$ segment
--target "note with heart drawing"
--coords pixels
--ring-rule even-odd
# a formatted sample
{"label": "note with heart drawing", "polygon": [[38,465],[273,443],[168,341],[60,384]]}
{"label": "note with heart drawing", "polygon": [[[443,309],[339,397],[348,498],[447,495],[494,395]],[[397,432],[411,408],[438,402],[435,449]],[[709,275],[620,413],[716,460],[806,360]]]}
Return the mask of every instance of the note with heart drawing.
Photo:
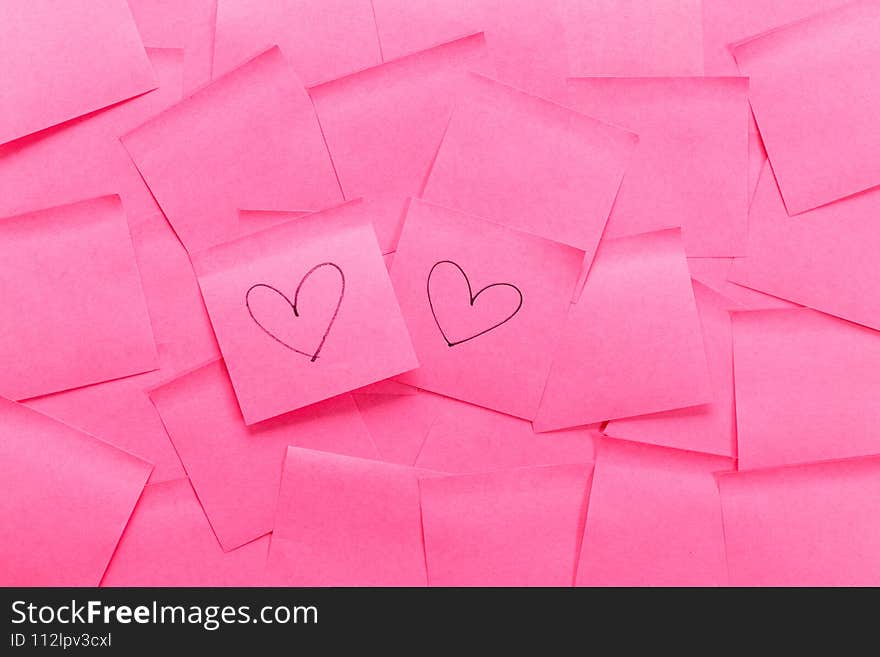
{"label": "note with heart drawing", "polygon": [[414,199],[411,203],[392,267],[392,279],[422,367],[397,378],[404,383],[526,419],[533,419],[547,377],[556,337],[566,316],[583,255],[583,251],[480,218]]}
{"label": "note with heart drawing", "polygon": [[281,222],[264,230],[193,255],[193,262],[205,302],[246,423],[252,424],[413,369],[418,365],[365,205],[357,201],[303,217],[281,213],[264,213]]}

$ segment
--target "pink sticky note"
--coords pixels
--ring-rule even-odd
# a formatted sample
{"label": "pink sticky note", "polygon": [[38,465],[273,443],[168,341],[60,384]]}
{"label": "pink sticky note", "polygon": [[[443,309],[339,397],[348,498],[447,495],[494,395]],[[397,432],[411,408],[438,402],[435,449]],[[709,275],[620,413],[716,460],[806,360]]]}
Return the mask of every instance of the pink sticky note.
{"label": "pink sticky note", "polygon": [[22,399],[156,369],[157,355],[125,215],[118,196],[107,196],[0,219],[0,236],[4,265],[0,274],[0,296],[3,300],[0,322],[5,328],[0,343],[0,390],[6,397]]}
{"label": "pink sticky note", "polygon": [[127,0],[144,44],[148,47],[163,48],[178,48],[184,51],[183,72],[184,88],[190,93],[210,81],[214,43],[215,18],[217,9],[217,0]]}
{"label": "pink sticky note", "polygon": [[158,415],[145,390],[154,373],[124,378],[31,399],[25,402],[27,406],[98,438],[145,460],[154,465],[149,482],[154,483],[186,476],[184,470]]}
{"label": "pink sticky note", "polygon": [[873,80],[880,76],[880,1],[862,0],[768,32],[732,47],[741,72],[750,77],[750,101],[789,214],[796,214],[880,184],[880,165],[876,157],[880,142],[875,126],[880,104],[880,95],[871,92]]}
{"label": "pink sticky note", "polygon": [[10,190],[0,196],[0,217],[110,194],[119,194],[128,217],[135,218],[160,211],[158,206],[119,140],[119,136],[180,100],[182,93],[181,79],[182,57],[180,50],[149,49],[148,54],[158,80],[158,88],[140,96],[4,145],[0,146],[0,189]]}
{"label": "pink sticky note", "polygon": [[351,396],[338,397],[318,405],[250,427],[244,424],[223,361],[214,361],[151,391],[150,395],[190,478],[220,543],[227,550],[240,546],[270,531],[284,456],[288,445],[298,445],[369,457],[377,454]]}
{"label": "pink sticky note", "polygon": [[800,305],[744,287],[728,280],[728,276],[735,258],[688,258],[688,265],[692,278],[750,310],[781,308],[796,308]]}
{"label": "pink sticky note", "polygon": [[724,586],[727,580],[724,558],[724,537],[718,492],[713,473],[733,469],[733,461],[725,458],[620,441],[606,440],[600,445],[595,466],[576,583],[581,586]]}
{"label": "pink sticky note", "polygon": [[28,405],[155,464],[149,482],[154,483],[184,476],[183,469],[153,404],[149,400],[145,390],[177,374],[219,356],[219,351],[188,256],[162,214],[157,209],[153,215],[130,219],[130,230],[158,352],[160,369],[148,373],[75,389],[29,400]]}
{"label": "pink sticky note", "polygon": [[775,0],[771,3],[760,0],[702,0],[703,17],[702,26],[705,75],[738,75],[737,66],[729,45],[776,27],[802,19],[818,12],[844,4],[847,0]]}
{"label": "pink sticky note", "polygon": [[701,26],[701,0],[569,0],[561,0],[564,13],[571,74],[578,76],[703,76]]}
{"label": "pink sticky note", "polygon": [[478,31],[485,33],[490,52],[500,79],[512,85],[549,98],[564,99],[565,90],[564,79],[568,73],[568,66],[563,17],[557,0],[548,0],[538,3],[528,0],[419,0],[373,0],[377,28],[386,60],[404,55]]}
{"label": "pink sticky note", "polygon": [[16,403],[0,398],[0,460],[3,464],[3,482],[0,497],[0,586],[97,586],[150,473],[150,464],[90,436]]}
{"label": "pink sticky note", "polygon": [[418,476],[426,472],[400,465],[290,447],[285,461],[266,573],[266,584],[272,586],[426,586],[426,578],[419,503]]}
{"label": "pink sticky note", "polygon": [[718,485],[721,498],[730,584],[734,586],[878,586],[880,582],[880,517],[876,501],[880,491],[880,458],[864,458],[841,461],[718,475]]}
{"label": "pink sticky note", "polygon": [[602,233],[637,138],[634,134],[472,73],[455,109],[423,193],[424,200],[482,217],[584,250],[588,267]]}
{"label": "pink sticky note", "polygon": [[749,469],[880,453],[880,435],[876,430],[880,417],[880,409],[875,398],[877,373],[880,368],[880,333],[807,309],[742,312],[733,314],[734,362],[739,469]]}
{"label": "pink sticky note", "polygon": [[695,281],[693,287],[702,329],[712,387],[712,401],[708,404],[612,421],[603,430],[607,435],[627,440],[650,443],[675,448],[732,457],[736,457],[736,440],[734,414],[732,331],[729,311],[744,310],[743,306],[718,294],[711,289]]}
{"label": "pink sticky note", "polygon": [[156,87],[154,75],[126,0],[95,0],[84,3],[58,3],[52,0],[6,1],[0,5],[0,76],[3,80],[4,93],[0,102],[0,144],[41,130],[146,92]]}
{"label": "pink sticky note", "polygon": [[317,210],[340,200],[338,184],[309,98],[278,48],[271,48],[121,138],[124,145],[183,244],[191,253],[242,235],[237,212],[239,208],[306,211]]}
{"label": "pink sticky note", "polygon": [[363,197],[370,206],[382,252],[392,251],[396,246],[408,196],[419,196],[441,142],[459,91],[469,70],[490,72],[483,35],[475,35],[314,87],[309,90],[344,194],[347,199]]}
{"label": "pink sticky note", "polygon": [[522,468],[486,473],[421,479],[419,485],[429,586],[572,586],[589,495],[592,466],[588,464]]}
{"label": "pink sticky note", "polygon": [[417,394],[397,395],[357,394],[353,395],[359,410],[368,428],[382,460],[405,465],[414,465],[428,433],[440,413],[451,404],[456,403],[444,397],[412,388]]}
{"label": "pink sticky note", "polygon": [[583,254],[579,250],[471,216],[415,200],[412,201],[392,268],[392,279],[422,367],[398,378],[405,383],[527,419],[534,416],[551,361],[556,336],[567,312]]}
{"label": "pink sticky note", "polygon": [[189,481],[184,478],[146,486],[126,528],[101,583],[104,587],[183,586],[257,586],[261,584],[265,567],[269,541],[268,535],[229,552],[224,552],[215,537]]}
{"label": "pink sticky note", "polygon": [[767,168],[763,173],[751,208],[748,257],[735,260],[728,277],[734,282],[820,310],[880,330],[880,292],[874,284],[877,251],[880,247],[880,189],[867,191],[794,217],[788,218],[771,170]]}
{"label": "pink sticky note", "polygon": [[572,107],[586,114],[632,130],[639,134],[639,141],[620,188],[604,234],[606,239],[680,226],[687,256],[744,256],[747,236],[748,108],[748,79],[739,77],[714,78],[575,78],[568,81]]}
{"label": "pink sticky note", "polygon": [[583,428],[540,434],[534,432],[530,422],[507,415],[447,398],[437,397],[445,402],[439,408],[423,441],[416,463],[417,467],[458,474],[473,473],[532,466],[593,462],[595,432],[591,429]]}
{"label": "pink sticky note", "polygon": [[573,305],[564,325],[559,329],[561,336],[556,346],[554,360],[534,424],[536,430],[545,431],[696,405],[711,401],[712,395],[700,324],[679,230],[671,229],[603,242],[579,302]]}
{"label": "pink sticky note", "polygon": [[308,85],[316,84],[378,64],[383,60],[370,0],[276,0],[256,4],[248,0],[217,0],[216,33],[212,75],[216,78],[273,43],[281,46],[299,77]]}
{"label": "pink sticky note", "polygon": [[355,202],[286,223],[194,255],[193,262],[206,304],[246,422],[254,423],[410,370],[418,365],[365,205]]}

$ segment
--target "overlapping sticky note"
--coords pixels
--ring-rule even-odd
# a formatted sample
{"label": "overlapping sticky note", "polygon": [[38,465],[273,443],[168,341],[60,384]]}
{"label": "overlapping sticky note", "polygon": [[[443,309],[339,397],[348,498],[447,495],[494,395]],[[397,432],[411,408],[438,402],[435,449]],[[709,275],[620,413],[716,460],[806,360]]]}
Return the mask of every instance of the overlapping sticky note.
{"label": "overlapping sticky note", "polygon": [[139,96],[0,146],[0,189],[16,191],[0,195],[0,217],[111,194],[119,195],[128,216],[132,220],[160,210],[119,140],[120,136],[180,100],[182,93],[182,51],[174,49],[149,49],[147,54],[156,76],[158,87]]}
{"label": "overlapping sticky note", "polygon": [[127,0],[141,37],[147,48],[173,48],[183,50],[183,86],[189,94],[211,80],[211,74],[217,0]]}
{"label": "overlapping sticky note", "polygon": [[0,219],[0,237],[4,264],[0,273],[0,296],[3,300],[0,318],[4,330],[0,339],[0,393],[9,398],[23,399],[152,370],[158,366],[156,348],[124,210],[118,196],[106,196]]}
{"label": "overlapping sticky note", "polygon": [[252,424],[410,370],[418,365],[365,205],[355,201],[311,216],[295,219],[194,255],[193,261],[203,295],[246,422]]}
{"label": "overlapping sticky note", "polygon": [[466,212],[573,246],[586,252],[585,265],[589,267],[637,139],[632,133],[476,74],[469,77],[449,124],[422,195],[425,200],[457,210]]}
{"label": "overlapping sticky note", "polygon": [[408,197],[420,194],[444,135],[452,112],[470,70],[491,73],[484,37],[478,34],[432,48],[313,87],[309,90],[343,193],[347,199],[362,197],[370,208],[382,252],[393,251],[396,247]]}
{"label": "overlapping sticky note", "polygon": [[880,298],[876,289],[880,0],[544,0],[96,0],[80,3],[14,0],[0,10],[0,584],[139,586],[641,586],[866,585],[878,583],[877,479],[880,474]]}
{"label": "overlapping sticky note", "polygon": [[372,0],[377,32],[386,58],[414,52],[477,31],[485,33],[492,59],[500,79],[516,87],[546,97],[562,101],[565,97],[564,79],[568,70],[566,49],[560,46],[565,42],[565,19],[557,0],[552,0],[539,3],[519,0],[404,0]]}
{"label": "overlapping sticky note", "polygon": [[277,44],[287,53],[298,76],[308,85],[318,84],[381,63],[382,53],[370,0],[278,0],[268,3],[254,3],[247,0],[216,0],[216,35],[214,40],[213,75],[217,78],[266,48]]}
{"label": "overlapping sticky note", "polygon": [[242,418],[223,361],[217,360],[152,390],[150,394],[220,543],[227,550],[238,547],[271,531],[284,454],[290,444],[368,457],[376,456],[375,448],[351,398],[345,396],[252,426],[247,426]]}
{"label": "overlapping sticky note", "polygon": [[718,475],[718,483],[722,505],[727,560],[731,586],[877,586],[880,581],[880,534],[876,501],[880,482],[880,458],[869,458]]}
{"label": "overlapping sticky note", "polygon": [[880,236],[880,189],[867,191],[794,217],[788,217],[771,169],[764,168],[750,211],[750,226],[747,256],[735,259],[727,277],[733,282],[880,330],[880,291],[871,283]]}
{"label": "overlapping sticky note", "polygon": [[556,466],[512,469],[487,473],[421,479],[419,484],[429,586],[571,586],[588,498],[592,466],[562,465]]}
{"label": "overlapping sticky note", "polygon": [[266,573],[266,584],[276,586],[425,586],[426,575],[420,516],[418,477],[425,472],[409,467],[347,456],[290,447],[285,459]]}
{"label": "overlapping sticky note", "polygon": [[124,145],[177,234],[191,253],[240,236],[238,209],[315,211],[342,199],[311,101],[279,48],[275,47],[263,52],[121,138]]}
{"label": "overlapping sticky note", "polygon": [[880,452],[880,435],[876,430],[880,409],[876,403],[880,357],[880,334],[876,331],[807,309],[740,312],[733,315],[734,363],[739,465],[740,469],[747,469],[869,455]]}
{"label": "overlapping sticky note", "polygon": [[610,421],[604,429],[605,434],[618,438],[731,457],[736,457],[736,436],[734,410],[734,382],[732,334],[730,312],[745,308],[695,281],[693,286],[695,299],[700,316],[704,344],[712,387],[712,401],[706,404]]}
{"label": "overlapping sticky note", "polygon": [[670,229],[604,242],[592,267],[580,300],[572,305],[554,350],[553,363],[534,422],[536,430],[546,431],[707,403],[713,399],[702,335],[679,229]]}
{"label": "overlapping sticky note", "polygon": [[738,77],[696,78],[606,78],[569,79],[569,92],[572,106],[584,113],[630,129],[639,134],[639,142],[628,167],[604,234],[606,239],[680,226],[687,256],[725,256],[744,255],[747,230],[747,187],[745,183],[748,159],[747,123],[748,117],[748,79]]}
{"label": "overlapping sticky note", "polygon": [[156,87],[156,81],[126,0],[96,0],[84,3],[58,3],[51,0],[29,0],[25,2],[4,2],[0,8],[0,75],[4,82],[4,92],[0,100],[0,145],[144,93]]}
{"label": "overlapping sticky note", "polygon": [[734,45],[732,51],[741,72],[750,78],[750,100],[765,146],[789,213],[796,214],[880,184],[880,169],[875,156],[880,143],[874,127],[880,99],[872,82],[880,73],[880,46],[876,37],[880,26],[880,4],[875,0],[860,0],[769,31]]}
{"label": "overlapping sticky note", "polygon": [[4,586],[97,586],[150,473],[151,465],[141,459],[17,403],[0,398],[0,460],[3,464],[0,504],[0,583]]}
{"label": "overlapping sticky note", "polygon": [[473,216],[415,200],[411,203],[392,267],[392,278],[421,366],[398,378],[403,382],[527,419],[533,419],[550,365],[558,327],[566,317],[582,258],[582,251]]}
{"label": "overlapping sticky note", "polygon": [[578,586],[726,586],[725,542],[714,472],[733,470],[733,461],[725,458],[626,442],[605,440],[600,447],[594,471],[589,506],[576,579]]}
{"label": "overlapping sticky note", "polygon": [[269,541],[269,537],[263,537],[225,553],[215,537],[189,481],[185,479],[175,479],[146,486],[101,582],[101,586],[118,587],[145,586],[258,586],[262,581]]}

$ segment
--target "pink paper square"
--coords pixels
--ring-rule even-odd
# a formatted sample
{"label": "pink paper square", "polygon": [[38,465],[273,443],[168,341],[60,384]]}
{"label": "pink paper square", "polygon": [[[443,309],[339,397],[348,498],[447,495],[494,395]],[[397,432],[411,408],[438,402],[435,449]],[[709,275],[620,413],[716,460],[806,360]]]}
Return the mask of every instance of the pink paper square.
{"label": "pink paper square", "polygon": [[88,2],[57,2],[53,0],[12,1],[0,3],[0,77],[5,91],[0,99],[0,144],[13,140],[127,99],[156,88],[154,75],[126,0],[92,0]]}
{"label": "pink paper square", "polygon": [[730,584],[734,586],[794,586],[798,587],[837,586],[880,586],[880,512],[876,502],[880,493],[880,458],[864,458],[851,460],[719,475],[718,484],[721,498]]}
{"label": "pink paper square", "polygon": [[545,431],[702,404],[713,399],[698,315],[679,229],[671,229],[603,242],[578,303],[573,304],[565,324],[556,330],[562,333],[555,349],[554,360],[534,424],[537,431]]}
{"label": "pink paper square", "polygon": [[588,500],[592,466],[588,464],[521,468],[488,473],[420,479],[419,486],[429,586],[572,586]]}
{"label": "pink paper square", "polygon": [[748,258],[736,258],[728,276],[736,283],[763,291],[875,329],[880,329],[880,289],[872,282],[876,275],[876,255],[880,249],[880,189],[870,190],[807,212],[796,217],[788,217],[771,170],[767,167],[763,174],[751,208]]}
{"label": "pink paper square", "polygon": [[712,387],[712,401],[708,404],[612,421],[606,426],[604,433],[617,438],[736,458],[736,437],[734,411],[732,332],[729,311],[745,309],[742,305],[718,294],[711,289],[695,281],[693,287],[702,329]]}
{"label": "pink paper square", "polygon": [[590,116],[627,128],[639,134],[639,142],[627,169],[604,233],[606,239],[680,226],[687,256],[744,256],[747,236],[748,108],[748,79],[735,77],[717,78],[576,78],[568,81],[572,107]]}
{"label": "pink paper square", "polygon": [[5,328],[0,343],[0,390],[6,397],[22,399],[156,369],[157,354],[125,215],[118,196],[107,196],[0,219],[0,242],[3,246],[3,267],[0,273],[0,296],[3,300],[0,323]]}
{"label": "pink paper square", "polygon": [[149,480],[151,484],[185,476],[184,470],[158,415],[144,389],[158,372],[124,378],[26,400],[27,406],[132,454],[154,465]]}
{"label": "pink paper square", "polygon": [[698,76],[703,74],[701,11],[701,0],[560,0],[563,6],[571,73],[577,76]]}
{"label": "pink paper square", "polygon": [[266,574],[266,584],[272,586],[426,586],[426,577],[419,503],[418,476],[427,472],[399,465],[290,447],[285,461]]}
{"label": "pink paper square", "polygon": [[733,469],[733,461],[725,458],[606,439],[600,446],[594,471],[588,511],[576,582],[580,586],[724,586],[727,580],[724,558],[724,537],[718,492],[713,473]]}
{"label": "pink paper square", "polygon": [[158,81],[158,88],[137,97],[0,146],[0,188],[10,192],[0,195],[0,217],[111,194],[118,194],[129,217],[133,220],[159,211],[159,207],[119,140],[120,136],[181,99],[182,52],[178,50],[149,49],[148,54]]}
{"label": "pink paper square", "polygon": [[208,587],[257,586],[261,584],[265,567],[269,541],[268,535],[229,552],[224,552],[214,535],[189,481],[184,478],[146,486],[127,526],[101,583],[105,587],[181,586],[194,587]]}
{"label": "pink paper square", "polygon": [[747,309],[754,310],[780,308],[796,308],[800,305],[744,287],[728,280],[728,274],[731,270],[735,258],[688,258],[688,266],[693,278],[726,297],[735,301]]}
{"label": "pink paper square", "polygon": [[482,35],[476,35],[362,71],[309,89],[344,194],[347,199],[364,197],[375,217],[373,221],[383,252],[393,251],[397,243],[408,197],[419,195],[441,142],[459,91],[470,69],[491,72]]}
{"label": "pink paper square", "polygon": [[0,586],[97,586],[150,473],[150,464],[90,436],[16,403],[0,398],[0,460],[3,464],[3,486],[0,498]]}
{"label": "pink paper square", "polygon": [[144,44],[149,48],[178,48],[183,50],[183,75],[184,87],[189,94],[210,81],[214,44],[215,21],[217,9],[217,0],[127,0]]}
{"label": "pink paper square", "polygon": [[405,383],[527,419],[534,417],[551,362],[555,340],[568,309],[583,254],[574,248],[454,211],[413,199],[393,263],[392,279],[422,367],[398,378]]}
{"label": "pink paper square", "polygon": [[339,188],[310,100],[278,48],[271,48],[121,138],[124,145],[177,234],[190,253],[234,238],[246,231],[239,226],[238,208],[314,211],[341,200]]}
{"label": "pink paper square", "polygon": [[218,539],[225,550],[233,549],[271,531],[282,465],[287,446],[298,445],[368,457],[376,456],[375,448],[350,396],[341,396],[318,405],[252,426],[246,426],[241,417],[223,362],[218,360],[197,369],[151,391],[151,396]]}
{"label": "pink paper square", "polygon": [[586,252],[586,266],[591,262],[637,139],[634,134],[472,73],[452,117],[423,193],[425,200],[573,246]]}
{"label": "pink paper square", "polygon": [[216,34],[213,63],[213,75],[215,79],[267,47],[276,44],[281,46],[299,77],[309,86],[330,80],[382,62],[382,52],[377,33],[370,0],[272,0],[255,3],[251,0],[217,0]]}
{"label": "pink paper square", "polygon": [[206,304],[246,422],[250,424],[290,411],[401,373],[419,366],[389,279],[366,208],[355,202],[288,222],[192,256]]}
{"label": "pink paper square", "polygon": [[880,333],[807,309],[741,312],[733,314],[734,360],[739,469],[749,469],[880,453],[880,434],[876,431],[880,418],[880,407],[876,402],[877,373],[880,369]]}
{"label": "pink paper square", "polygon": [[518,88],[550,98],[563,100],[565,92],[564,78],[568,75],[568,67],[563,16],[557,0],[443,0],[373,0],[377,28],[386,60],[417,51],[479,31],[483,31],[500,79]]}
{"label": "pink paper square", "polygon": [[880,1],[862,0],[765,33],[732,48],[741,72],[750,77],[750,101],[789,214],[796,214],[880,184],[880,164],[876,157],[880,144],[875,121],[880,107],[880,95],[872,92],[872,81],[880,77]]}
{"label": "pink paper square", "polygon": [[530,422],[480,407],[443,397],[435,396],[444,401],[433,418],[415,464],[419,467],[456,474],[464,474],[533,466],[592,463],[594,459],[594,442],[597,435],[593,429],[581,428],[541,434],[535,433]]}
{"label": "pink paper square", "polygon": [[701,0],[703,19],[702,23],[705,75],[738,75],[738,69],[729,45],[775,27],[799,20],[821,11],[845,4],[846,0],[776,0],[769,2],[762,0]]}

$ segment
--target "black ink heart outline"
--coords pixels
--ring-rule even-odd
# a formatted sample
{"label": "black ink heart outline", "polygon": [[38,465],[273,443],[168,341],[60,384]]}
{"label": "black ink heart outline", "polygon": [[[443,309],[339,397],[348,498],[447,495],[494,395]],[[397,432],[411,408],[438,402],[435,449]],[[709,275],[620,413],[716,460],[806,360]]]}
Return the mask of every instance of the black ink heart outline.
{"label": "black ink heart outline", "polygon": [[[482,288],[474,295],[469,278],[461,266],[450,260],[442,260],[435,263],[429,272],[426,283],[426,287],[429,304],[435,323],[444,339],[449,347],[453,347],[478,337],[494,329],[499,327],[512,319],[519,311],[523,304],[523,296],[521,290],[515,285],[511,283],[493,283]],[[471,336],[454,342],[451,342],[445,333],[437,318],[433,303],[431,296],[430,285],[431,278],[437,266],[443,264],[450,264],[457,268],[464,278],[468,289],[469,303],[472,308],[476,300],[483,292],[491,288],[503,286],[513,288],[517,293],[519,297],[519,301],[515,310],[506,318],[490,327]]]}
{"label": "black ink heart outline", "polygon": [[[345,291],[345,275],[341,268],[333,262],[323,262],[313,267],[304,274],[296,288],[293,302],[281,291],[268,284],[258,283],[251,286],[246,292],[245,301],[249,314],[258,327],[278,343],[295,352],[310,358],[310,362],[315,362],[338,315]],[[298,303],[298,296],[302,287],[309,277],[318,269],[326,266],[330,266],[337,270],[341,279],[341,286],[339,296],[333,314],[321,339],[314,353],[305,352],[290,345],[283,341],[262,325],[254,315],[249,302],[249,297],[252,291],[259,287],[268,288],[279,295],[290,305],[295,317],[299,318]]]}

